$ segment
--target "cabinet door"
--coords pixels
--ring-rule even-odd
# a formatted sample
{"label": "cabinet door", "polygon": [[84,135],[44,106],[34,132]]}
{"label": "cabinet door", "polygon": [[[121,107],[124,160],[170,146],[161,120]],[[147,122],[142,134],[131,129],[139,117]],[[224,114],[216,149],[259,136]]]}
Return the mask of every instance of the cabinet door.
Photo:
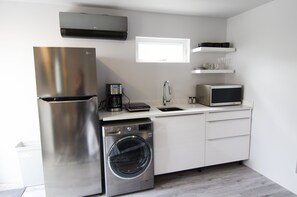
{"label": "cabinet door", "polygon": [[197,114],[193,115],[178,116],[164,117],[153,118],[154,126],[154,159],[155,175],[179,171],[194,168],[200,167],[204,165],[205,139],[205,114]]}

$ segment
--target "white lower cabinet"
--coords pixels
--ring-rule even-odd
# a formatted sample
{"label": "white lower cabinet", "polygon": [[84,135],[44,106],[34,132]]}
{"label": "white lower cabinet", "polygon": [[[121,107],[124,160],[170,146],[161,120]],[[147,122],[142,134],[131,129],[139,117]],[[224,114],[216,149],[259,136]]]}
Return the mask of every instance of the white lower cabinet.
{"label": "white lower cabinet", "polygon": [[208,112],[199,114],[176,116],[158,117],[152,118],[154,125],[154,161],[155,175],[163,174],[201,167],[249,159],[251,120],[251,109],[245,109],[243,110],[239,110],[215,112]]}
{"label": "white lower cabinet", "polygon": [[218,112],[211,112],[206,115],[206,133],[205,156],[205,166],[237,161],[245,160],[249,158],[250,135],[251,115],[251,110],[240,110],[242,111]]}
{"label": "white lower cabinet", "polygon": [[163,174],[173,172],[195,168],[204,166],[205,142],[205,114],[203,113],[201,114],[189,115],[177,116],[161,117],[157,117],[152,119],[154,124],[154,161],[155,175]]}

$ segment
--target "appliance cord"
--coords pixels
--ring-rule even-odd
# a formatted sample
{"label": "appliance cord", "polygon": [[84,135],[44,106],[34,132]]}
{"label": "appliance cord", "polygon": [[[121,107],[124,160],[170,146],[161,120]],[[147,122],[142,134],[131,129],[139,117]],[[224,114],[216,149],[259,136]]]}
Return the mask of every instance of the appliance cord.
{"label": "appliance cord", "polygon": [[129,105],[130,103],[130,99],[124,92],[124,87],[122,91],[123,96],[125,96],[127,98],[128,102],[126,105]]}

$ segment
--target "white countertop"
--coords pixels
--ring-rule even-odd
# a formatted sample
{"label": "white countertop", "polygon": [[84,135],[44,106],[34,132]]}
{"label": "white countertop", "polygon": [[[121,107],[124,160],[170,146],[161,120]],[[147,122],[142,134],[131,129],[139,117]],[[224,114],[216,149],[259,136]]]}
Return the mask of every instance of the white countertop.
{"label": "white countertop", "polygon": [[[110,121],[119,120],[130,119],[145,118],[160,117],[169,116],[184,115],[195,114],[207,112],[211,112],[228,111],[237,110],[252,109],[252,107],[247,105],[226,106],[218,107],[209,107],[199,104],[173,104],[164,106],[160,105],[154,106],[155,105],[150,105],[151,107],[150,111],[136,112],[128,112],[127,110],[123,109],[122,111],[118,112],[114,112],[100,111],[99,114],[99,119],[105,121]],[[176,107],[184,109],[180,111],[177,111],[163,112],[158,109],[158,107]]]}

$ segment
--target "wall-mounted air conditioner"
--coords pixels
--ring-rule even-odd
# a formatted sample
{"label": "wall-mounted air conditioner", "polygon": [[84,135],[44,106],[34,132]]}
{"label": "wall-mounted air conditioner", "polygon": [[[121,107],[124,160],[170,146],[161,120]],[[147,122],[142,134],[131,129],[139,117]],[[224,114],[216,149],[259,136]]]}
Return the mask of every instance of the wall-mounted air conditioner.
{"label": "wall-mounted air conditioner", "polygon": [[107,39],[118,40],[127,40],[127,21],[128,21],[127,17],[119,16],[102,15],[96,14],[77,13],[67,12],[59,12],[60,24],[60,29],[62,37],[70,37],[93,38]]}

